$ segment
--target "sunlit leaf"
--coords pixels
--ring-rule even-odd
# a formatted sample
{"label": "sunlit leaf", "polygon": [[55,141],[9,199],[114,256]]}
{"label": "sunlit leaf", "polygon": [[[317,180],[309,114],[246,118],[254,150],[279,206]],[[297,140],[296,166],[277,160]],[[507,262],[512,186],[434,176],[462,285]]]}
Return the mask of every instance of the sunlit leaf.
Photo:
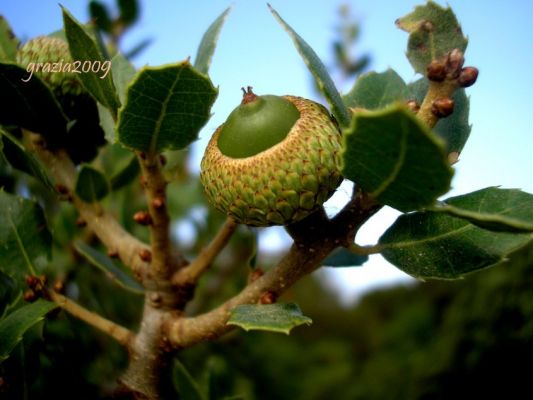
{"label": "sunlit leaf", "polygon": [[269,5],[270,9],[274,16],[287,32],[293,41],[297,49],[314,78],[318,87],[330,105],[332,114],[342,126],[347,126],[350,122],[350,112],[343,102],[341,97],[337,89],[326,68],[320,59],[311,47],[287,24],[275,10]]}
{"label": "sunlit leaf", "polygon": [[438,197],[448,191],[453,173],[447,160],[447,153],[443,142],[415,117],[413,113],[400,103],[382,110],[357,112],[349,128],[344,131],[343,176],[353,181],[380,203],[405,211],[409,211],[432,205]]}
{"label": "sunlit leaf", "polygon": [[197,51],[194,66],[198,71],[204,74],[208,74],[208,72],[221,29],[232,7],[228,7],[210,26],[203,36]]}
{"label": "sunlit leaf", "polygon": [[238,326],[247,331],[252,330],[261,330],[289,334],[293,328],[304,324],[311,324],[313,320],[303,315],[299,307],[293,303],[282,304],[277,302],[276,304],[256,305],[240,305],[231,310],[231,315],[226,325],[233,325]]}
{"label": "sunlit leaf", "polygon": [[0,15],[0,62],[15,62],[16,58],[17,48],[19,44],[19,40],[17,39],[8,23],[4,17]]}
{"label": "sunlit leaf", "polygon": [[152,151],[159,152],[164,150],[181,149],[186,147],[198,137],[198,133],[210,117],[210,109],[217,95],[217,90],[213,86],[208,77],[196,71],[186,60],[185,62],[156,68],[143,68],[129,87],[125,106],[120,110],[117,133],[119,142],[128,148],[147,152]]}

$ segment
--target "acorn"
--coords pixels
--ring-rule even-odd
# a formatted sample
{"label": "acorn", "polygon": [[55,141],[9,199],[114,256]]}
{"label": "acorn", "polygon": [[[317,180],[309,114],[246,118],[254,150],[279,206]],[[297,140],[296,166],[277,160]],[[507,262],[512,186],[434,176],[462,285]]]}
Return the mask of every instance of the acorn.
{"label": "acorn", "polygon": [[342,180],[340,164],[341,135],[337,124],[325,107],[313,101],[293,96],[255,95],[249,86],[241,103],[229,116],[224,124],[217,128],[207,147],[201,163],[201,180],[209,201],[219,210],[225,213],[240,223],[253,226],[287,225],[301,220],[315,211],[332,195]]}
{"label": "acorn", "polygon": [[76,72],[71,72],[74,70],[68,44],[65,40],[59,38],[44,36],[39,36],[28,41],[17,51],[17,63],[24,68],[30,73],[31,71],[43,81],[58,95],[78,95],[85,91],[79,80]]}

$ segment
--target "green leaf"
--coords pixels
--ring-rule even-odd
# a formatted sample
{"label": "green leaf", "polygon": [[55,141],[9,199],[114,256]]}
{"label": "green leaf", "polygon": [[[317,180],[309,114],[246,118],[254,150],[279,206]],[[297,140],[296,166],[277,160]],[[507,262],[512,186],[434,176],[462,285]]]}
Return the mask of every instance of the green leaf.
{"label": "green leaf", "polygon": [[151,38],[146,38],[137,43],[137,44],[130,49],[126,51],[124,55],[128,59],[133,59],[143,52],[152,42],[154,40]]}
{"label": "green leaf", "polygon": [[40,163],[31,153],[27,152],[23,145],[9,133],[0,127],[0,136],[2,145],[4,150],[4,155],[6,159],[13,167],[34,177],[50,189],[55,192],[54,184],[50,180],[47,173]]}
{"label": "green leaf", "polygon": [[41,268],[43,259],[50,259],[51,253],[52,238],[48,229],[43,211],[35,201],[27,200],[15,195],[11,195],[0,189],[0,269],[17,280],[23,280],[25,275],[36,273],[36,266]]}
{"label": "green leaf", "polygon": [[84,201],[90,203],[97,202],[107,196],[110,188],[109,183],[104,175],[96,169],[88,165],[83,165],[78,174],[74,192]]}
{"label": "green leaf", "polygon": [[31,75],[25,69],[13,64],[0,63],[0,92],[3,98],[10,101],[3,101],[0,110],[0,125],[15,125],[41,134],[46,138],[49,145],[56,145],[65,139],[67,120],[61,110],[60,106],[48,87],[36,75]]}
{"label": "green leaf", "polygon": [[274,9],[269,4],[269,7],[273,15],[287,32],[293,41],[296,47],[314,78],[318,87],[330,105],[332,113],[339,123],[343,126],[348,126],[350,122],[350,112],[343,102],[341,97],[337,89],[326,68],[320,59],[311,47],[286,23]]}
{"label": "green leaf", "polygon": [[[448,117],[439,119],[433,130],[442,138],[446,141],[448,153],[454,152],[461,153],[469,137],[471,130],[471,126],[469,123],[469,98],[467,97],[464,88],[457,89],[451,98],[454,100],[454,112]],[[419,104],[421,104],[427,92],[429,85],[429,80],[424,77],[416,81],[412,82],[408,85],[409,93],[409,98],[414,100]]]}
{"label": "green leaf", "polygon": [[292,329],[300,325],[313,323],[311,319],[303,315],[299,307],[293,303],[282,304],[277,302],[276,304],[258,305],[252,305],[248,304],[238,306],[231,310],[230,317],[226,324],[238,326],[247,331],[252,330],[261,330],[289,334]]}
{"label": "green leaf", "polygon": [[457,49],[464,53],[467,46],[468,41],[463,35],[461,28],[451,8],[444,8],[432,1],[428,1],[425,5],[416,7],[413,12],[397,20],[396,23],[399,28],[409,33],[407,56],[415,71],[424,75],[426,74],[426,69],[431,61],[442,57],[452,50]]}
{"label": "green leaf", "polygon": [[[102,56],[94,39],[89,35],[78,21],[72,17],[70,13],[64,8],[62,8],[65,31],[71,55],[73,60],[84,62],[88,61],[92,63],[99,62],[103,65],[106,60]],[[102,73],[102,75],[90,72],[91,73],[80,73],[79,78],[86,90],[99,102],[111,111],[112,115],[116,115],[120,106],[120,101],[117,96],[112,77],[112,73],[108,73],[104,78]]]}
{"label": "green leaf", "polygon": [[129,87],[125,106],[120,111],[117,131],[119,142],[128,148],[146,152],[183,149],[196,139],[200,130],[210,117],[210,110],[218,92],[213,86],[209,78],[193,69],[189,63],[185,62],[156,68],[143,68]]}
{"label": "green leaf", "polygon": [[381,204],[390,206],[405,212],[432,205],[438,197],[448,191],[453,173],[448,163],[444,143],[422,123],[403,104],[396,104],[383,110],[373,111],[363,111],[356,113],[349,128],[344,131],[343,174],[346,178],[352,180]]}
{"label": "green leaf", "polygon": [[128,86],[135,76],[137,72],[135,68],[125,56],[118,52],[111,60],[112,66],[112,75],[114,84],[116,88],[121,102],[124,104],[126,100],[127,88]]}
{"label": "green leaf", "polygon": [[342,98],[346,106],[353,108],[362,108],[370,110],[382,108],[397,101],[407,100],[408,94],[407,86],[401,77],[393,69],[389,69],[382,73],[371,72],[360,76],[357,80],[351,91]]}
{"label": "green leaf", "polygon": [[11,28],[5,18],[0,14],[0,61],[5,62],[15,62],[16,60],[17,49],[20,42],[19,41],[14,34]]}
{"label": "green leaf", "polygon": [[[426,211],[402,215],[396,221],[384,234],[378,242],[384,246],[382,253],[387,260],[408,274],[421,278],[455,279],[473,271],[513,261],[515,255],[521,254],[529,247],[533,246],[533,234],[525,233],[493,232],[479,227],[462,218],[451,216],[443,212]],[[494,215],[500,215],[499,229],[503,220],[509,223],[513,221],[531,221],[533,214],[531,203],[531,195],[511,190],[495,192],[493,187],[469,194],[448,199],[446,203],[458,208],[469,210],[474,209],[478,213],[477,217],[489,216],[489,221],[485,220],[482,224],[494,227]]]}
{"label": "green leaf", "polygon": [[195,60],[194,67],[200,72],[207,75],[216,46],[220,33],[222,27],[232,7],[228,7],[210,26],[204,34],[198,48]]}
{"label": "green leaf", "polygon": [[0,362],[6,360],[11,352],[21,340],[26,331],[44,318],[46,314],[57,307],[57,304],[39,299],[34,303],[26,305],[16,310],[0,321]]}
{"label": "green leaf", "polygon": [[323,266],[332,267],[349,267],[360,266],[364,264],[368,260],[368,256],[364,255],[358,255],[345,248],[341,247],[333,251],[322,263]]}
{"label": "green leaf", "polygon": [[131,292],[138,294],[144,294],[144,288],[132,277],[115,264],[116,263],[106,255],[83,242],[77,241],[74,245],[75,249],[93,265],[103,272],[114,282],[121,287]]}
{"label": "green leaf", "polygon": [[89,4],[89,13],[92,20],[94,20],[99,29],[107,33],[111,33],[112,27],[112,21],[106,6],[101,1],[91,0]]}
{"label": "green leaf", "polygon": [[489,187],[464,195],[452,198],[436,206],[431,208],[431,211],[448,213],[450,215],[465,219],[473,224],[485,229],[495,231],[520,233],[533,232],[533,195],[516,189],[501,189],[494,187]]}
{"label": "green leaf", "polygon": [[138,19],[139,13],[139,8],[137,0],[117,0],[117,2],[120,14],[120,21],[126,25],[131,25]]}
{"label": "green leaf", "polygon": [[197,383],[179,360],[175,357],[173,372],[173,381],[175,388],[179,393],[181,399],[192,400],[205,400],[206,398],[200,389]]}
{"label": "green leaf", "polygon": [[14,280],[9,276],[0,270],[0,318],[2,318],[7,306],[12,303],[15,297],[20,291],[17,286]]}
{"label": "green leaf", "polygon": [[135,180],[138,175],[140,171],[140,166],[136,156],[132,156],[125,166],[114,175],[110,178],[111,190],[115,191],[120,189],[128,185]]}

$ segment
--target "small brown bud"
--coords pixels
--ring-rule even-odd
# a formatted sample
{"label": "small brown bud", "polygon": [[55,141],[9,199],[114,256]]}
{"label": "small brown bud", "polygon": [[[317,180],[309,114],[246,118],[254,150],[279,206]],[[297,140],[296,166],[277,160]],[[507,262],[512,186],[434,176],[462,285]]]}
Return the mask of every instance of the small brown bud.
{"label": "small brown bud", "polygon": [[53,288],[54,292],[61,294],[63,294],[65,291],[65,286],[64,282],[60,280],[56,280],[53,285]]}
{"label": "small brown bud", "polygon": [[446,69],[448,76],[452,79],[458,78],[464,63],[464,56],[462,52],[457,49],[453,49],[448,55],[446,63]]}
{"label": "small brown bud", "polygon": [[451,166],[452,165],[453,165],[459,161],[459,157],[460,153],[455,151],[448,154],[448,160]]}
{"label": "small brown bud", "polygon": [[425,21],[422,23],[422,27],[425,31],[430,32],[432,32],[434,30],[434,26],[432,22],[430,21]]}
{"label": "small brown bud", "polygon": [[161,166],[165,166],[167,162],[167,160],[164,154],[160,154],[159,157],[159,159]]}
{"label": "small brown bud", "polygon": [[108,257],[113,258],[118,258],[119,255],[118,250],[114,249],[109,249],[107,253]]}
{"label": "small brown bud", "polygon": [[152,257],[151,252],[150,250],[146,249],[141,249],[138,254],[142,261],[149,262],[150,262]]}
{"label": "small brown bud", "polygon": [[139,180],[142,187],[146,187],[147,181],[146,182],[146,177],[144,175],[140,175]]}
{"label": "small brown bud", "polygon": [[440,118],[444,118],[448,116],[453,113],[454,107],[454,101],[450,98],[439,98],[434,100],[431,107],[431,110],[434,115]]}
{"label": "small brown bud", "polygon": [[466,67],[462,69],[460,74],[458,78],[458,82],[460,86],[464,88],[472,86],[476,81],[479,73],[478,69],[474,67]]}
{"label": "small brown bud", "polygon": [[32,288],[32,289],[36,287],[36,286],[39,282],[39,278],[33,275],[29,275],[25,277],[25,281],[28,287]]}
{"label": "small brown bud", "polygon": [[61,195],[67,195],[69,194],[69,190],[65,185],[61,184],[56,184],[55,187],[56,191]]}
{"label": "small brown bud", "polygon": [[155,209],[160,209],[165,206],[165,201],[163,197],[156,197],[152,200],[152,204]]}
{"label": "small brown bud", "polygon": [[420,106],[415,100],[408,100],[406,103],[407,107],[412,111],[415,113],[419,112]]}
{"label": "small brown bud", "polygon": [[260,301],[261,304],[272,304],[276,302],[276,296],[273,292],[269,291],[267,291],[261,296]]}
{"label": "small brown bud", "polygon": [[438,60],[433,60],[427,67],[427,77],[430,81],[441,82],[446,78],[447,70],[446,72],[446,67],[444,63]]}
{"label": "small brown bud", "polygon": [[87,223],[83,218],[79,217],[75,220],[76,226],[77,226],[81,228],[86,227]]}
{"label": "small brown bud", "polygon": [[255,268],[249,275],[248,279],[248,283],[251,283],[255,281],[264,275],[264,271],[260,268]]}
{"label": "small brown bud", "polygon": [[38,297],[36,293],[31,289],[29,289],[25,291],[23,295],[23,299],[27,302],[34,302],[37,298]]}
{"label": "small brown bud", "polygon": [[150,214],[146,211],[139,211],[134,214],[133,218],[136,223],[144,226],[151,225],[152,223],[152,219]]}
{"label": "small brown bud", "polygon": [[146,153],[142,151],[138,153],[140,158],[144,160],[146,159]]}
{"label": "small brown bud", "polygon": [[48,281],[48,277],[46,275],[42,274],[41,276],[40,274],[39,281],[43,284],[41,285],[46,285],[46,284]]}

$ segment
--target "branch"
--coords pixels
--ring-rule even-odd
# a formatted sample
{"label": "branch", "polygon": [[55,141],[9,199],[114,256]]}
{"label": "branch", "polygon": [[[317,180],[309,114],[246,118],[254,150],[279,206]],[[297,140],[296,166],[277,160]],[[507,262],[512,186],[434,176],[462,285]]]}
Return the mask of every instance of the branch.
{"label": "branch", "polygon": [[49,291],[49,295],[52,301],[67,312],[80,319],[92,326],[107,334],[116,340],[122,345],[128,347],[135,336],[131,331],[111,321],[104,318],[96,313],[90,311],[64,296],[53,291]]}
{"label": "branch", "polygon": [[116,252],[123,263],[132,269],[137,279],[141,280],[148,266],[138,255],[143,251],[149,250],[147,246],[126,231],[122,227],[112,215],[105,212],[98,203],[94,204],[85,203],[75,195],[74,190],[76,179],[76,168],[64,150],[50,151],[44,147],[41,137],[37,134],[25,131],[25,146],[34,153],[43,164],[56,183],[56,187],[60,187],[69,194],[82,219],[108,249],[112,252]]}
{"label": "branch", "polygon": [[166,200],[167,202],[166,190],[167,183],[162,173],[161,166],[162,168],[160,154],[150,153],[137,153],[143,176],[142,180],[147,198],[151,220],[150,226],[151,232],[151,250],[152,248],[151,263],[152,269],[157,277],[167,279],[184,264],[184,259],[181,254],[174,254],[170,238],[170,219],[167,211]]}
{"label": "branch", "polygon": [[208,269],[216,257],[223,249],[227,244],[235,231],[238,225],[232,218],[228,217],[224,224],[210,244],[202,250],[196,259],[188,266],[180,270],[173,276],[172,283],[177,286],[184,285],[195,284],[203,273]]}

